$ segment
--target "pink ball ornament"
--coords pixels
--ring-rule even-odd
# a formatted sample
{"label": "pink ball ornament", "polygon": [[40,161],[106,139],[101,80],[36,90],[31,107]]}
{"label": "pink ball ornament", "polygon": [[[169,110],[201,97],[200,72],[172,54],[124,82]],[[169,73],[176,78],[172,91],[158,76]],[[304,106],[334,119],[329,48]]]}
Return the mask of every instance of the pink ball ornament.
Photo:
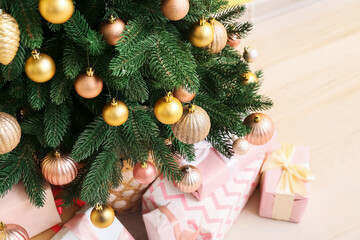
{"label": "pink ball ornament", "polygon": [[146,185],[147,184],[149,184],[155,180],[157,173],[156,167],[150,162],[138,162],[134,167],[133,171],[133,175],[135,179],[138,183]]}
{"label": "pink ball ornament", "polygon": [[231,47],[235,48],[239,46],[241,41],[241,39],[234,35],[230,36],[228,36],[228,39],[227,44]]}

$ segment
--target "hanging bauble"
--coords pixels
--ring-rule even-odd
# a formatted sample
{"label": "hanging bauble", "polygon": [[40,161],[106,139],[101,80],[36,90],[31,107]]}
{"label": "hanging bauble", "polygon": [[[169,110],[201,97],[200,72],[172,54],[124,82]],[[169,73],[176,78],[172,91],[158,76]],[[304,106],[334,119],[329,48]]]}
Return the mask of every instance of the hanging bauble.
{"label": "hanging bauble", "polygon": [[6,224],[2,222],[0,222],[0,239],[3,240],[28,240],[30,239],[29,235],[25,229],[21,226],[16,224]]}
{"label": "hanging bauble", "polygon": [[56,24],[60,24],[64,23],[70,19],[73,14],[74,10],[74,5],[72,0],[40,0],[39,3],[39,9],[40,13],[44,19],[46,19],[48,22]]}
{"label": "hanging bauble", "polygon": [[16,20],[10,15],[5,13],[1,8],[0,10],[0,63],[6,65],[7,65],[13,60],[16,55],[19,46],[20,36],[20,32],[19,27]]}
{"label": "hanging bauble", "polygon": [[250,72],[246,72],[241,75],[243,79],[243,84],[246,85],[250,84],[251,83],[257,83],[258,81],[257,77],[254,73]]}
{"label": "hanging bauble", "polygon": [[247,126],[251,129],[251,132],[247,135],[245,137],[246,140],[250,143],[254,145],[262,145],[266,143],[271,139],[274,134],[274,126],[273,122],[270,117],[265,114],[261,113],[253,113],[251,114],[245,118],[244,123]]}
{"label": "hanging bauble", "polygon": [[106,103],[104,107],[103,106],[102,115],[104,120],[108,125],[113,126],[119,126],[123,124],[127,121],[129,115],[129,111],[126,105],[126,104],[121,101],[114,98],[110,101],[111,102]]}
{"label": "hanging bauble", "polygon": [[187,0],[162,0],[161,3],[161,9],[165,17],[171,20],[175,21],[183,19],[187,14],[189,10],[189,1]]}
{"label": "hanging bauble", "polygon": [[41,53],[37,50],[33,50],[32,52],[32,56],[28,58],[25,64],[25,72],[28,77],[33,81],[39,83],[43,83],[49,81],[55,74],[56,68],[55,63],[51,57],[46,54],[42,53]]}
{"label": "hanging bauble", "polygon": [[78,172],[78,164],[71,158],[69,153],[61,153],[58,151],[54,151],[56,152],[51,152],[47,154],[44,158],[41,163],[41,167],[42,173],[47,182],[54,185],[66,185],[74,180]]}
{"label": "hanging bauble", "polygon": [[174,134],[177,139],[184,143],[190,144],[194,144],[199,142],[203,140],[208,136],[211,126],[210,118],[207,113],[204,109],[198,106],[194,105],[190,105],[188,106],[184,106],[183,115],[179,121],[172,125],[172,130]]}
{"label": "hanging bauble", "polygon": [[0,155],[3,154],[7,153],[11,151],[16,148],[16,147],[19,143],[21,138],[21,130],[20,126],[18,122],[14,117],[9,114],[2,112],[0,112]]}
{"label": "hanging bauble", "polygon": [[177,122],[181,117],[183,112],[183,108],[181,103],[177,98],[173,97],[172,93],[168,91],[167,96],[166,96],[159,99],[156,104],[154,108],[154,112],[157,119],[164,124],[173,124]]}
{"label": "hanging bauble", "polygon": [[235,35],[233,34],[229,36],[228,37],[227,44],[231,47],[235,48],[239,46],[241,41],[242,40]]}
{"label": "hanging bauble", "polygon": [[249,143],[246,139],[242,138],[237,138],[233,143],[232,148],[235,154],[240,155],[244,155],[248,152],[250,147]]}
{"label": "hanging bauble", "polygon": [[214,37],[212,42],[211,43],[208,47],[211,53],[219,53],[226,45],[228,39],[227,35],[227,31],[223,24],[216,20],[212,17],[210,17],[208,21],[212,25],[214,33]]}
{"label": "hanging bauble", "polygon": [[117,42],[121,39],[121,35],[125,29],[126,26],[124,22],[120,19],[115,17],[116,16],[111,15],[107,20],[103,21],[100,27],[100,32],[103,36],[103,38],[106,42],[106,43],[110,45],[115,46]]}
{"label": "hanging bauble", "polygon": [[190,43],[196,47],[206,47],[211,44],[214,38],[214,32],[213,28],[211,24],[207,22],[205,18],[202,18],[198,20],[200,21],[194,23],[191,27],[189,31],[189,39]]}
{"label": "hanging bauble", "polygon": [[247,47],[244,48],[243,58],[248,62],[250,63],[254,62],[257,58],[258,54],[257,50],[251,48],[247,46]]}
{"label": "hanging bauble", "polygon": [[155,165],[148,161],[146,162],[140,162],[135,165],[133,170],[133,174],[134,178],[138,183],[146,185],[147,184],[149,184],[154,181],[157,175],[157,171]]}
{"label": "hanging bauble", "polygon": [[106,228],[110,226],[113,222],[115,218],[115,213],[112,207],[107,204],[100,204],[98,203],[93,209],[90,214],[90,219],[93,225],[99,228]]}
{"label": "hanging bauble", "polygon": [[199,189],[202,183],[202,178],[200,170],[195,167],[191,165],[186,165],[181,167],[181,170],[183,174],[183,177],[181,181],[176,183],[176,186],[183,192],[188,193],[193,192]]}
{"label": "hanging bauble", "polygon": [[86,74],[81,74],[76,78],[75,83],[75,89],[76,91],[81,97],[89,99],[97,97],[101,92],[103,88],[103,81],[98,75],[94,74],[93,68],[89,68],[86,70]]}
{"label": "hanging bauble", "polygon": [[174,90],[173,94],[179,101],[183,103],[190,102],[195,96],[196,94],[197,93],[188,91],[185,87],[182,86]]}

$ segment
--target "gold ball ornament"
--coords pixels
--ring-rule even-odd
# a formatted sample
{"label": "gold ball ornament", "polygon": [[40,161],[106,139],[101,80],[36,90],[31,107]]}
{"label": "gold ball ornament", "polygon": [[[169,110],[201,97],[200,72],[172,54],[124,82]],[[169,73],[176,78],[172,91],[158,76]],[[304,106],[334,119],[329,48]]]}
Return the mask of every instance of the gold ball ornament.
{"label": "gold ball ornament", "polygon": [[182,86],[174,90],[173,94],[179,101],[183,103],[190,102],[195,96],[196,94],[197,93],[188,91],[185,87]]}
{"label": "gold ball ornament", "polygon": [[46,54],[42,53],[41,53],[37,50],[33,50],[32,52],[32,56],[28,58],[25,64],[25,72],[28,77],[33,81],[39,83],[43,83],[48,81],[55,75],[56,69],[55,63],[51,57]]}
{"label": "gold ball ornament", "polygon": [[28,240],[30,239],[29,235],[25,229],[21,226],[16,224],[6,224],[2,222],[0,222],[0,239],[3,240]]}
{"label": "gold ball ornament", "polygon": [[247,47],[244,48],[243,58],[248,62],[251,63],[255,61],[257,59],[258,55],[258,54],[257,50],[251,48],[247,46]]}
{"label": "gold ball ornament", "polygon": [[200,21],[194,23],[191,27],[189,31],[189,39],[190,43],[196,47],[206,47],[211,44],[214,38],[214,30],[211,24],[206,21],[204,17],[198,20]]}
{"label": "gold ball ornament", "polygon": [[199,142],[205,139],[208,135],[211,127],[211,123],[210,118],[207,113],[204,109],[198,106],[194,105],[190,105],[188,106],[184,106],[183,115],[179,121],[172,125],[172,130],[174,134],[177,139],[184,143],[190,144],[194,144]]}
{"label": "gold ball ornament", "polygon": [[16,147],[19,143],[21,138],[21,128],[18,122],[14,117],[9,114],[2,112],[0,112],[0,155],[3,154],[7,153],[11,151],[16,148]]}
{"label": "gold ball ornament", "polygon": [[154,108],[154,112],[156,117],[161,123],[166,124],[173,124],[177,122],[182,116],[183,112],[183,108],[181,102],[176,98],[172,96],[174,95],[170,92],[168,92],[166,96],[159,99],[156,104]]}
{"label": "gold ball ornament", "polygon": [[254,73],[250,72],[246,72],[241,75],[244,81],[243,82],[244,85],[247,85],[251,83],[257,83],[258,81],[257,77]]}
{"label": "gold ball ornament", "polygon": [[245,138],[250,144],[257,145],[262,145],[266,143],[271,139],[274,134],[274,124],[272,120],[268,115],[261,113],[253,113],[251,114],[245,118],[243,123],[251,129],[251,131],[247,136],[246,134]]}
{"label": "gold ball ornament", "polygon": [[97,97],[101,92],[103,88],[103,81],[98,75],[94,74],[94,70],[92,68],[88,68],[86,72],[86,74],[81,74],[76,78],[75,83],[75,89],[76,91],[81,97],[89,99]]}
{"label": "gold ball ornament", "polygon": [[244,155],[248,152],[250,147],[249,143],[246,139],[242,138],[237,138],[233,143],[232,148],[235,154],[240,155]]}
{"label": "gold ball ornament", "polygon": [[115,46],[117,42],[121,39],[121,35],[125,29],[126,26],[124,22],[120,19],[115,17],[116,16],[111,15],[108,20],[102,22],[101,26],[100,27],[100,32],[103,36],[103,38],[109,46],[110,45]]}
{"label": "gold ball ornament", "polygon": [[104,107],[103,106],[102,115],[104,120],[108,125],[113,126],[119,126],[123,124],[127,121],[129,115],[129,111],[125,103],[114,98],[110,102],[106,103]]}
{"label": "gold ball ornament", "polygon": [[183,19],[187,14],[189,10],[190,5],[188,0],[162,0],[161,3],[161,9],[165,17],[171,20],[175,21]]}
{"label": "gold ball ornament", "polygon": [[115,218],[115,213],[112,207],[107,204],[100,204],[98,203],[93,209],[90,214],[90,219],[93,225],[99,228],[106,228],[110,226],[113,222]]}
{"label": "gold ball ornament", "polygon": [[44,158],[41,163],[41,167],[42,173],[47,182],[51,184],[60,186],[65,185],[71,182],[76,178],[78,171],[78,164],[71,158],[69,153],[61,153],[58,151],[54,151],[56,152],[51,152],[47,154]]}
{"label": "gold ball ornament", "polygon": [[212,17],[210,17],[208,21],[212,25],[214,33],[214,37],[212,42],[211,43],[208,47],[211,53],[218,53],[226,46],[228,38],[227,31],[223,24],[216,20]]}
{"label": "gold ball ornament", "polygon": [[46,19],[48,22],[56,24],[60,24],[64,23],[70,19],[73,14],[74,10],[74,5],[72,0],[40,0],[39,3],[39,9],[40,13],[44,19]]}
{"label": "gold ball ornament", "polygon": [[1,8],[0,10],[0,62],[1,64],[8,65],[13,60],[16,55],[19,46],[20,36],[20,32],[19,27],[16,20],[10,15],[5,13]]}
{"label": "gold ball ornament", "polygon": [[176,183],[176,186],[183,192],[188,193],[193,192],[199,189],[202,183],[202,176],[200,170],[195,167],[191,165],[185,165],[180,168],[183,174],[183,177],[181,181]]}

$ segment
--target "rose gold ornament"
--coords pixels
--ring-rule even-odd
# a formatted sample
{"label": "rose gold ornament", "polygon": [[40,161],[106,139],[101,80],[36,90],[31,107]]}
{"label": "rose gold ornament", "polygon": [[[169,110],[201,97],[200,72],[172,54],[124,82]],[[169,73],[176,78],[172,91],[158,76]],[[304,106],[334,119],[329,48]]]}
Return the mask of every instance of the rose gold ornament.
{"label": "rose gold ornament", "polygon": [[94,72],[92,68],[88,68],[86,72],[86,74],[81,74],[76,78],[75,83],[75,89],[76,91],[81,97],[89,99],[97,97],[101,92],[103,88],[103,81],[98,75],[94,74]]}
{"label": "rose gold ornament", "polygon": [[196,93],[194,92],[192,93],[188,91],[185,87],[182,86],[178,88],[173,92],[174,97],[176,97],[179,101],[183,103],[190,102],[195,97]]}
{"label": "rose gold ornament", "polygon": [[235,154],[240,155],[244,155],[248,152],[250,147],[249,143],[246,139],[242,138],[237,138],[233,143],[232,148]]}
{"label": "rose gold ornament", "polygon": [[151,162],[147,161],[148,162],[140,162],[138,163],[134,166],[133,175],[136,181],[141,184],[149,184],[154,181],[157,175],[157,171],[156,168]]}
{"label": "rose gold ornament", "polygon": [[228,39],[227,44],[231,47],[235,48],[239,46],[241,42],[241,39],[239,38],[235,35],[230,35],[232,36],[228,36]]}
{"label": "rose gold ornament", "polygon": [[5,13],[1,8],[0,10],[0,62],[1,64],[8,65],[13,60],[16,55],[19,46],[20,36],[20,32],[19,27],[16,20],[10,15]]}
{"label": "rose gold ornament", "polygon": [[56,151],[54,153],[52,152],[48,153],[44,158],[41,163],[42,174],[49,183],[55,185],[66,185],[74,180],[78,172],[78,164],[71,158],[69,153],[64,153],[60,154],[60,152]]}
{"label": "rose gold ornament", "polygon": [[208,21],[212,25],[214,32],[214,38],[210,45],[208,47],[211,53],[219,53],[226,45],[228,37],[227,36],[227,31],[223,24],[216,20],[212,17],[210,17]]}
{"label": "rose gold ornament", "polygon": [[245,137],[246,140],[250,143],[254,145],[262,145],[266,143],[271,139],[274,134],[274,126],[273,122],[270,117],[265,114],[261,113],[253,113],[251,114],[245,118],[244,123],[247,126],[251,128],[251,132],[247,135]]}
{"label": "rose gold ornament", "polygon": [[188,193],[193,192],[199,189],[202,183],[202,178],[200,170],[199,170],[195,167],[191,165],[186,165],[181,167],[181,170],[183,174],[183,177],[181,181],[175,184],[182,192]]}
{"label": "rose gold ornament", "polygon": [[19,143],[21,138],[21,128],[18,122],[14,117],[9,114],[2,112],[0,112],[0,155],[3,154],[7,153],[11,151],[16,148],[16,147]]}
{"label": "rose gold ornament", "polygon": [[189,1],[187,0],[162,0],[161,5],[161,9],[165,17],[171,20],[175,21],[180,20],[186,16],[189,10]]}
{"label": "rose gold ornament", "polygon": [[27,232],[22,226],[15,224],[6,224],[2,222],[0,222],[0,239],[3,240],[29,240],[30,238]]}
{"label": "rose gold ornament", "polygon": [[115,46],[117,42],[121,39],[121,35],[125,29],[126,26],[124,22],[120,19],[115,17],[116,16],[111,15],[108,20],[102,22],[102,23],[100,27],[100,32],[103,36],[103,39],[110,45]]}
{"label": "rose gold ornament", "polygon": [[258,53],[257,50],[251,48],[247,46],[244,49],[243,57],[246,61],[250,63],[254,62],[257,58],[258,57]]}

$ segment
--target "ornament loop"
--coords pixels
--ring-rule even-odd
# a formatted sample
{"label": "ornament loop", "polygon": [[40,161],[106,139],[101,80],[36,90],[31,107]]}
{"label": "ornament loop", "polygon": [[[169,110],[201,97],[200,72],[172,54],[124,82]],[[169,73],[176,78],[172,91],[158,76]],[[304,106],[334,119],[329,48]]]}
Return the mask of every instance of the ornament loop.
{"label": "ornament loop", "polygon": [[250,49],[252,49],[248,46],[245,46],[244,50],[245,52],[249,52]]}
{"label": "ornament loop", "polygon": [[214,25],[215,19],[214,17],[209,17],[208,22],[212,25]]}
{"label": "ornament loop", "polygon": [[116,21],[116,17],[114,15],[110,15],[108,19],[109,22],[111,23],[115,23]]}
{"label": "ornament loop", "polygon": [[111,102],[111,106],[114,107],[118,106],[117,105],[117,100],[114,98],[112,98]]}
{"label": "ornament loop", "polygon": [[190,104],[189,107],[189,113],[194,113],[196,108],[196,106],[192,104]]}
{"label": "ornament loop", "polygon": [[173,94],[170,92],[168,92],[165,98],[165,101],[168,103],[172,102],[173,98]]}
{"label": "ornament loop", "polygon": [[261,116],[259,115],[255,115],[254,117],[254,121],[255,123],[259,123],[261,119]]}
{"label": "ornament loop", "polygon": [[36,49],[34,49],[31,53],[33,58],[37,60],[40,59],[40,51]]}
{"label": "ornament loop", "polygon": [[1,221],[0,222],[0,231],[3,231],[7,229],[7,227],[5,223]]}
{"label": "ornament loop", "polygon": [[86,69],[86,73],[88,77],[93,77],[94,75],[94,71],[92,67],[90,67]]}
{"label": "ornament loop", "polygon": [[206,21],[205,17],[201,17],[200,19],[199,17],[199,24],[200,26],[204,26],[206,22]]}
{"label": "ornament loop", "polygon": [[145,169],[149,167],[148,166],[147,162],[142,162],[141,164],[141,168]]}
{"label": "ornament loop", "polygon": [[60,158],[61,156],[61,154],[59,150],[56,150],[54,153],[54,154],[56,158]]}
{"label": "ornament loop", "polygon": [[95,207],[96,210],[98,211],[102,211],[103,210],[103,206],[99,203],[97,203]]}
{"label": "ornament loop", "polygon": [[0,9],[0,15],[3,15],[5,13],[3,9]]}

